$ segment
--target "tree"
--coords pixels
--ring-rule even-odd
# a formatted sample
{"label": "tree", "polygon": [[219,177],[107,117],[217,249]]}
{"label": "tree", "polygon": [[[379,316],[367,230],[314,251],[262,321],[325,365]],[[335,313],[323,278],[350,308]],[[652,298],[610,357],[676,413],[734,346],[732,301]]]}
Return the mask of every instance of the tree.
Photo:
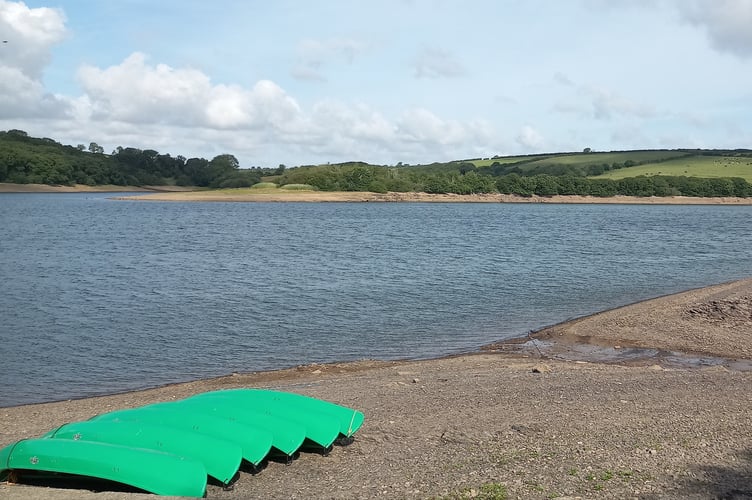
{"label": "tree", "polygon": [[586,195],[590,194],[590,184],[586,178],[572,175],[566,175],[561,177],[557,177],[556,180],[558,184],[558,194],[565,195]]}
{"label": "tree", "polygon": [[584,153],[588,154],[592,152],[592,149],[589,147],[587,147],[583,149],[583,153]]}
{"label": "tree", "polygon": [[499,177],[496,182],[498,191],[504,194],[515,194],[521,196],[529,197],[533,194],[537,184],[533,178],[527,177],[523,177],[516,173],[513,173]]}
{"label": "tree", "polygon": [[209,168],[209,162],[203,158],[191,158],[186,161],[184,170],[186,175],[194,186],[208,186],[211,180]]}
{"label": "tree", "polygon": [[209,173],[210,179],[208,184],[212,187],[219,187],[223,181],[232,176],[239,169],[239,163],[235,156],[228,154],[223,154],[215,157],[209,162]]}
{"label": "tree", "polygon": [[100,146],[95,142],[91,142],[88,149],[90,153],[99,154],[103,154],[104,152],[104,148]]}
{"label": "tree", "polygon": [[84,144],[78,144],[76,147],[77,150],[82,151],[82,152],[86,150],[86,148]]}
{"label": "tree", "polygon": [[343,174],[342,183],[343,189],[347,191],[362,191],[366,190],[375,177],[375,173],[371,168],[359,166]]}
{"label": "tree", "polygon": [[650,178],[643,176],[637,176],[639,177],[624,178],[617,181],[619,194],[630,196],[646,197],[653,196],[655,191],[653,182]]}
{"label": "tree", "polygon": [[550,196],[557,195],[559,191],[559,185],[555,177],[545,174],[540,174],[533,177],[535,184],[534,194],[541,196]]}

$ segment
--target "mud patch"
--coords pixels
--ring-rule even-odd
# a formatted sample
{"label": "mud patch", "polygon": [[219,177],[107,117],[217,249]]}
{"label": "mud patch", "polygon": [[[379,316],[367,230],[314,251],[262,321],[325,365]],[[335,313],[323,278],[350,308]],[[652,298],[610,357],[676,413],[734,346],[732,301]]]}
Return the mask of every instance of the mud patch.
{"label": "mud patch", "polygon": [[697,319],[716,324],[719,323],[725,323],[731,326],[752,325],[752,296],[743,296],[710,301],[688,308],[686,311],[687,316],[693,319]]}
{"label": "mud patch", "polygon": [[680,368],[685,369],[715,367],[721,367],[737,371],[752,371],[752,360],[744,359],[733,359],[721,357],[696,355],[675,351],[651,348],[629,347],[608,347],[591,344],[567,344],[538,340],[531,340],[524,345],[529,352],[536,352],[545,358],[569,361],[576,361],[634,366],[645,366],[658,365],[664,368]]}

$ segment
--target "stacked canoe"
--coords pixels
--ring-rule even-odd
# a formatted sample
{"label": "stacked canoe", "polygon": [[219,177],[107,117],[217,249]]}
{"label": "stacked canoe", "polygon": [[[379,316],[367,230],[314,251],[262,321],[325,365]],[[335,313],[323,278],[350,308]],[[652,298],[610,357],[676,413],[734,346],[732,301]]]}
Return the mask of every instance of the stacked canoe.
{"label": "stacked canoe", "polygon": [[328,453],[335,443],[348,444],[365,419],[361,412],[325,401],[291,393],[259,389],[232,389],[202,393],[182,400],[155,404],[101,414],[87,421],[68,423],[36,439],[24,439],[0,450],[0,480],[22,476],[30,471],[87,477],[120,483],[159,495],[201,497],[205,495],[208,477],[225,486],[234,481],[244,460],[255,468],[271,456],[290,461],[301,448]]}

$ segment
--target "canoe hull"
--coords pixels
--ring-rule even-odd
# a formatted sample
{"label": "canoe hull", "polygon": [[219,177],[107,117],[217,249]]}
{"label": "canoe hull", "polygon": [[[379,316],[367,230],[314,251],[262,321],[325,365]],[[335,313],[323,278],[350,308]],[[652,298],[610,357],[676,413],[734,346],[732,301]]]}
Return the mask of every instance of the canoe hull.
{"label": "canoe hull", "polygon": [[76,440],[56,439],[25,439],[17,442],[0,451],[0,477],[7,477],[10,471],[39,471],[78,475],[118,482],[160,495],[194,497],[203,497],[206,491],[207,475],[204,465],[197,461],[161,452],[103,443]]}
{"label": "canoe hull", "polygon": [[242,450],[239,445],[203,434],[177,429],[172,427],[139,422],[91,421],[68,423],[45,435],[48,439],[65,439],[98,442],[153,450],[189,458],[201,462],[206,469],[207,474],[223,484],[230,483],[240,468],[242,457]]}

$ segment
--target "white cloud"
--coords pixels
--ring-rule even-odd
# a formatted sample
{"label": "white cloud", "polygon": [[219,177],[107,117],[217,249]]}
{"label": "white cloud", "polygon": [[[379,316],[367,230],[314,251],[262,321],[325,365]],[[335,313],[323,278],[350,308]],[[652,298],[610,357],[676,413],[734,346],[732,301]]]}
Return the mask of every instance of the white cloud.
{"label": "white cloud", "polygon": [[448,120],[443,120],[428,110],[421,108],[416,108],[407,111],[403,114],[398,123],[399,133],[402,140],[438,145],[453,145],[460,144],[471,139],[473,127],[456,121]]}
{"label": "white cloud", "polygon": [[206,101],[212,90],[209,78],[199,71],[190,69],[175,69],[163,64],[152,66],[147,65],[145,54],[133,53],[120,64],[104,69],[86,65],[79,69],[78,78],[92,105],[92,118],[102,120],[116,120],[134,123],[171,122],[179,121],[187,125],[196,125],[200,123],[202,112],[206,110]]}
{"label": "white cloud", "polygon": [[544,137],[535,129],[529,125],[525,125],[520,130],[516,138],[516,142],[525,149],[529,151],[540,151],[540,150],[544,143]]}
{"label": "white cloud", "polygon": [[719,51],[732,53],[744,58],[752,57],[752,0],[686,0],[678,3],[681,12],[685,20],[705,30],[713,47]]}
{"label": "white cloud", "polygon": [[[233,85],[213,84],[208,76],[197,70],[150,63],[144,54],[134,53],[119,64],[103,69],[91,66],[82,67],[78,75],[86,95],[75,101],[75,116],[83,123],[94,121],[101,124],[99,132],[111,137],[110,142],[127,145],[130,137],[144,136],[146,130],[160,130],[155,135],[167,145],[184,143],[187,130],[193,135],[192,145],[231,146],[238,157],[244,157],[243,151],[256,155],[282,150],[313,161],[322,158],[332,161],[356,159],[388,163],[396,156],[405,161],[420,161],[428,155],[439,160],[448,155],[462,155],[469,151],[488,151],[491,135],[488,123],[447,120],[424,108],[412,108],[405,111],[395,120],[363,103],[349,103],[332,99],[319,100],[306,111],[283,89],[271,80],[261,80],[250,88]],[[129,143],[137,147],[144,139]],[[283,157],[273,161],[290,162]],[[152,141],[149,147],[158,148]]]}
{"label": "white cloud", "polygon": [[0,0],[0,32],[3,41],[8,41],[0,46],[0,66],[15,68],[32,80],[40,80],[43,70],[51,60],[51,48],[66,37],[65,16],[60,10],[49,8],[29,8],[22,2],[12,2],[5,0]]}
{"label": "white cloud", "polygon": [[461,63],[451,54],[439,48],[425,48],[413,59],[412,63],[414,74],[417,78],[445,78],[458,77],[464,75],[466,71]]}
{"label": "white cloud", "polygon": [[391,123],[380,113],[363,104],[348,105],[341,102],[330,100],[326,100],[316,103],[313,107],[311,115],[311,123],[325,135],[334,134],[341,137],[347,137],[353,140],[359,140],[383,145],[396,139],[396,126]]}
{"label": "white cloud", "polygon": [[366,49],[366,45],[357,40],[341,38],[333,38],[325,40],[306,39],[299,43],[297,49],[297,58],[296,63],[291,72],[293,77],[300,80],[326,80],[323,70],[326,65],[338,62],[343,62],[347,64],[352,64],[356,57]]}
{"label": "white cloud", "polygon": [[654,115],[654,111],[648,106],[622,96],[611,90],[593,86],[587,86],[582,88],[582,92],[590,99],[592,107],[593,116],[597,119],[609,119],[616,115],[629,115],[644,118]]}
{"label": "white cloud", "polygon": [[[181,20],[143,36],[143,12],[124,2],[118,24],[105,24],[110,8],[70,9],[70,26],[59,9],[30,9],[20,1],[0,0],[0,40],[10,40],[0,46],[0,129],[21,128],[68,143],[96,141],[110,151],[118,144],[192,156],[233,153],[246,164],[294,164],[357,159],[379,163],[440,161],[448,159],[588,146],[602,149],[653,144],[668,129],[679,138],[697,135],[718,148],[749,143],[749,78],[744,66],[752,54],[750,0],[580,0],[541,13],[524,2],[487,3],[476,9],[478,28],[472,37],[457,37],[447,46],[447,26],[455,26],[466,9],[437,9],[434,1],[419,2],[398,20],[388,8],[352,5],[337,20],[306,4],[294,19],[272,1],[253,29],[230,29],[219,17],[202,21],[208,37],[173,44],[180,31],[190,30],[196,6],[180,4]],[[172,2],[149,22],[177,13],[178,2]],[[470,60],[487,62],[481,75],[465,69]],[[508,17],[505,30],[495,31],[493,22],[502,12]],[[81,59],[91,64],[78,68],[78,87],[72,91],[72,75]],[[540,36],[524,38],[534,18]],[[589,27],[586,33],[572,33],[570,21]],[[87,29],[96,24],[112,32],[106,37]],[[719,50],[742,57],[727,57],[707,48],[712,43]],[[332,84],[311,85],[299,80],[327,81]],[[711,73],[692,71],[694,66],[714,69]],[[290,39],[290,33],[303,33],[304,40]],[[650,84],[635,76],[649,72]],[[410,32],[417,20],[429,20]],[[533,127],[545,125],[545,135]],[[693,117],[680,117],[692,109]]]}
{"label": "white cloud", "polygon": [[0,66],[0,119],[35,118],[57,118],[65,116],[69,113],[70,103],[64,98],[46,93],[41,83],[29,77],[16,68]]}
{"label": "white cloud", "polygon": [[609,120],[616,117],[629,117],[648,118],[656,115],[656,110],[651,106],[626,97],[613,90],[595,85],[577,84],[567,79],[563,81],[561,77],[554,76],[555,80],[563,86],[575,88],[575,93],[557,101],[552,108],[556,112],[568,114],[576,114],[586,118],[594,118],[598,120]]}
{"label": "white cloud", "polygon": [[188,68],[175,69],[164,64],[148,65],[145,54],[133,53],[120,64],[104,69],[84,65],[79,71],[79,79],[90,102],[92,118],[98,120],[112,120],[137,124],[148,123],[160,123],[181,126],[197,126],[222,129],[260,128],[269,126],[283,128],[301,112],[297,103],[273,82],[261,80],[251,90],[235,85],[213,85],[209,77],[200,71]]}
{"label": "white cloud", "polygon": [[0,36],[4,42],[0,46],[0,119],[5,119],[50,117],[54,118],[64,116],[68,111],[69,104],[65,98],[53,95],[45,90],[41,80],[43,71],[51,59],[51,48],[66,36],[64,15],[59,10],[47,8],[28,8],[24,3],[0,0]]}
{"label": "white cloud", "polygon": [[[416,108],[406,110],[396,121],[392,121],[379,112],[363,104],[351,104],[328,100],[314,104],[309,123],[308,136],[309,148],[318,154],[332,155],[333,158],[360,159],[368,158],[368,161],[387,163],[398,161],[419,162],[429,158],[438,161],[454,156],[471,155],[480,151],[484,152],[495,149],[489,145],[492,136],[491,127],[484,122],[464,122],[443,119],[426,109]],[[297,144],[302,142],[296,137]]]}
{"label": "white cloud", "polygon": [[553,80],[557,83],[561,85],[568,86],[573,86],[574,84],[572,80],[565,74],[561,72],[556,72],[553,76]]}

